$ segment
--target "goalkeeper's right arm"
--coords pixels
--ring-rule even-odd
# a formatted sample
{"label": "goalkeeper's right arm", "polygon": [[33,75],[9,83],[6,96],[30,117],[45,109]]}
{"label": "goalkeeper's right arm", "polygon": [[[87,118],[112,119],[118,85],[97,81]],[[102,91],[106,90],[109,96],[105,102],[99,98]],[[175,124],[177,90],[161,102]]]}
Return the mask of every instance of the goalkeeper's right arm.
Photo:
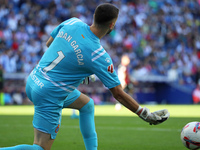
{"label": "goalkeeper's right arm", "polygon": [[146,107],[142,108],[137,102],[136,100],[135,100],[122,89],[121,85],[119,85],[115,87],[110,89],[111,92],[115,99],[118,101],[127,108],[138,115],[141,118],[147,122],[148,122],[155,125],[159,124],[163,122],[169,118],[169,114],[168,110],[165,109],[161,110],[151,113]]}

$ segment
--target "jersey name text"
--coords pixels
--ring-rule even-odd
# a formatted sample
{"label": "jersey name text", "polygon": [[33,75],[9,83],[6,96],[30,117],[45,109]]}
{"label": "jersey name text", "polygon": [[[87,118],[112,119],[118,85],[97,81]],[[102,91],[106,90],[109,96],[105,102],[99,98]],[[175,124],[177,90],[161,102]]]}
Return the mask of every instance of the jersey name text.
{"label": "jersey name text", "polygon": [[58,35],[57,36],[58,38],[62,38],[66,40],[68,42],[69,42],[74,51],[76,55],[77,59],[79,65],[84,65],[84,61],[83,56],[81,52],[82,52],[80,48],[79,47],[79,46],[75,40],[72,40],[72,36],[67,34],[67,33],[62,32],[64,31],[59,31]]}

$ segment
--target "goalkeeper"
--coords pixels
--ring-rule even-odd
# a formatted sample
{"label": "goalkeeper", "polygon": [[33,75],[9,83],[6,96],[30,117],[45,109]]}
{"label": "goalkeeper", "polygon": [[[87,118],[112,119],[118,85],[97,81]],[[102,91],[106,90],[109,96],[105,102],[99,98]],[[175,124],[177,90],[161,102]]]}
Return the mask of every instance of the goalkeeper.
{"label": "goalkeeper", "polygon": [[123,105],[148,123],[156,125],[163,122],[170,116],[166,109],[151,113],[146,107],[142,108],[133,98],[123,91],[119,80],[110,57],[100,43],[100,39],[111,32],[114,27],[118,17],[119,10],[112,4],[105,3],[98,6],[95,11],[93,24],[89,26],[77,18],[72,18],[63,22],[52,31],[51,36],[47,42],[48,49],[44,54],[39,63],[33,70],[27,79],[26,92],[30,100],[33,102],[35,110],[33,119],[34,135],[34,145],[20,145],[8,148],[3,148],[3,150],[20,150],[24,149],[29,150],[50,150],[58,132],[60,127],[62,110],[63,106],[69,108],[78,109],[80,113],[80,128],[83,138],[86,150],[97,150],[97,135],[95,130],[94,113],[94,103],[92,99],[76,90],[76,89],[83,80],[85,78],[93,74],[95,74],[111,92],[115,99],[119,101]]}

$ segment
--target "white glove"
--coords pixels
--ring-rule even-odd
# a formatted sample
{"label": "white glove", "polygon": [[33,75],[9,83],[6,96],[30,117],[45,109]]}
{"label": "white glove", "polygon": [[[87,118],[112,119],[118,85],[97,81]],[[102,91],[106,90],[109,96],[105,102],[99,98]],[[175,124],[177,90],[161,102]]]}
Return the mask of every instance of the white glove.
{"label": "white glove", "polygon": [[96,80],[95,75],[94,74],[90,75],[90,76],[85,78],[82,82],[82,84],[87,84],[85,85],[89,84],[89,80],[91,80],[91,82],[95,82]]}
{"label": "white glove", "polygon": [[96,80],[96,78],[94,74],[90,75],[89,77],[91,81],[91,82],[95,82]]}
{"label": "white glove", "polygon": [[169,118],[170,114],[167,109],[164,109],[156,111],[152,113],[151,113],[149,109],[145,107],[143,109],[140,105],[138,109],[136,112],[137,115],[144,120],[144,121],[149,122],[150,125],[153,125],[151,124],[155,125],[159,124],[165,121]]}

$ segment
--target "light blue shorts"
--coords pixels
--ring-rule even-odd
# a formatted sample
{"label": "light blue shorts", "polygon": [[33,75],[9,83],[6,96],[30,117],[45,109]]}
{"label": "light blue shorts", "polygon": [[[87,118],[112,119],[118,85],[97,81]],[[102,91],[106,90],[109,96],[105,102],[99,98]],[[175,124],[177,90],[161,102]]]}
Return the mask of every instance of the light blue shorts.
{"label": "light blue shorts", "polygon": [[62,109],[66,107],[72,103],[80,96],[81,92],[76,89],[64,100],[58,100],[57,98],[48,96],[49,95],[44,95],[34,90],[34,84],[30,83],[32,82],[27,82],[26,87],[26,92],[29,99],[33,102],[35,111],[33,119],[33,127],[40,131],[44,132],[45,133],[51,134],[51,139],[55,139],[61,125]]}
{"label": "light blue shorts", "polygon": [[76,89],[71,93],[70,93],[66,99],[65,98],[63,108],[65,108],[76,100],[81,94],[82,93],[78,90]]}

